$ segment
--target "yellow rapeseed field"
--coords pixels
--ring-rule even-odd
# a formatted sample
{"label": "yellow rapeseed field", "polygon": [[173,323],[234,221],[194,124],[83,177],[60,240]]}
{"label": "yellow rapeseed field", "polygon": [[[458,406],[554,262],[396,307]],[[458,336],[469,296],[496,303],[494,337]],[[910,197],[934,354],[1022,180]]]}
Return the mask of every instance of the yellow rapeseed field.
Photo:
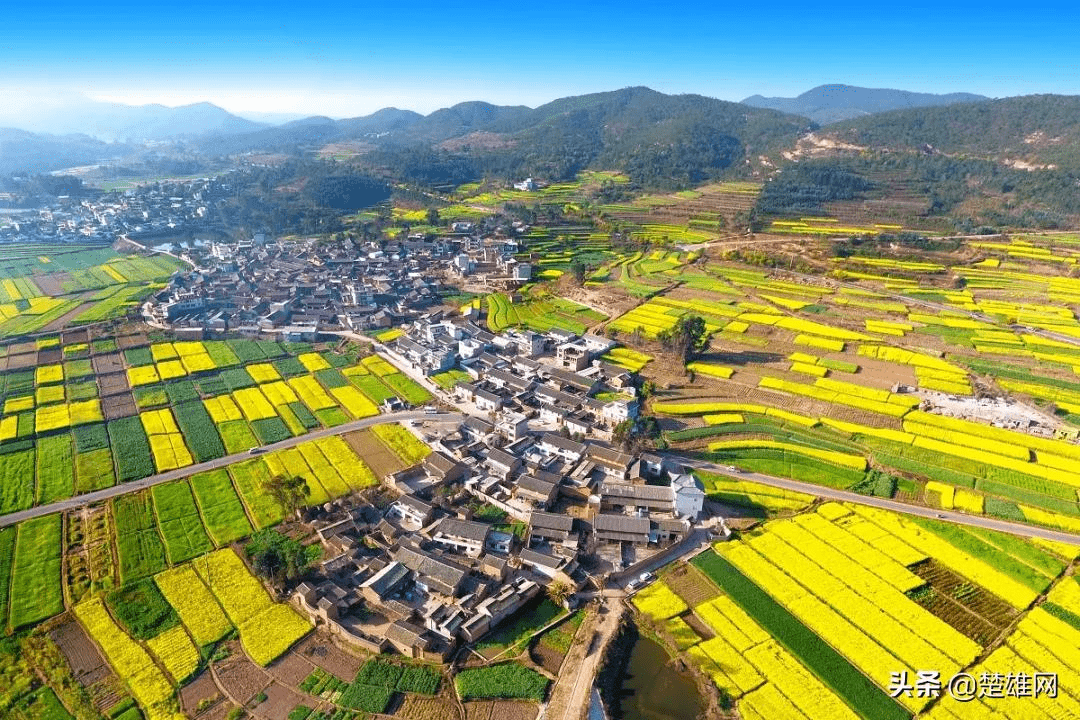
{"label": "yellow rapeseed field", "polygon": [[201,646],[220,639],[230,630],[232,626],[212,595],[191,565],[187,564],[159,573],[154,579],[165,598],[173,606],[185,627],[189,630],[196,643]]}

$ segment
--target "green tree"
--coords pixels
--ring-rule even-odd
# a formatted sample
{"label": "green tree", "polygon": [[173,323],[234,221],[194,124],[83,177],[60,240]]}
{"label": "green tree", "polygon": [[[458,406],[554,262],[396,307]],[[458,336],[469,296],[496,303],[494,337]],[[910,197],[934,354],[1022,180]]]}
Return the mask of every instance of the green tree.
{"label": "green tree", "polygon": [[273,529],[264,529],[254,534],[245,548],[256,572],[277,586],[285,582],[302,576],[321,555],[320,545],[304,545],[299,541]]}
{"label": "green tree", "polygon": [[665,348],[674,352],[676,356],[684,362],[690,361],[703,345],[706,335],[705,320],[701,317],[690,313],[681,317],[675,326],[658,334],[657,338]]}
{"label": "green tree", "polygon": [[642,400],[647,400],[655,394],[656,390],[656,384],[651,380],[643,380],[640,390],[640,396]]}
{"label": "green tree", "polygon": [[587,275],[589,269],[587,265],[580,260],[575,259],[570,263],[569,270],[574,282],[579,286],[583,284]]}
{"label": "green tree", "polygon": [[557,580],[547,586],[546,591],[548,598],[555,604],[561,607],[573,593],[573,588],[566,582]]}
{"label": "green tree", "polygon": [[441,221],[439,212],[437,208],[432,207],[427,209],[427,217],[426,215],[427,224],[433,226],[439,226]]}
{"label": "green tree", "polygon": [[291,477],[283,475],[275,475],[262,483],[263,490],[271,496],[286,516],[296,513],[303,505],[310,491],[305,479],[299,476]]}
{"label": "green tree", "polygon": [[628,419],[615,426],[613,433],[613,442],[624,451],[632,454],[636,454],[648,449],[654,449],[661,435],[661,430],[658,422],[654,416],[643,416],[636,419]]}

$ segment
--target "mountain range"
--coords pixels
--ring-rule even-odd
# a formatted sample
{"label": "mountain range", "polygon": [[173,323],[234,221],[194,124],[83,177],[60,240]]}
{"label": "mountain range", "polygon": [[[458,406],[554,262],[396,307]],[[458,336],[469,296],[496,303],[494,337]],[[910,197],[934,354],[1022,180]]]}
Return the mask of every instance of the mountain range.
{"label": "mountain range", "polygon": [[203,135],[211,133],[224,134],[256,130],[268,125],[242,118],[208,102],[172,107],[156,104],[135,106],[94,100],[80,96],[64,96],[51,103],[41,103],[32,110],[23,110],[17,115],[0,107],[0,127],[9,126],[41,134],[57,135],[80,134],[105,142],[138,142],[170,140],[179,137]]}
{"label": "mountain range", "polygon": [[[425,114],[389,107],[366,116],[340,120],[315,115],[274,126],[253,122],[206,103],[174,108],[89,103],[82,114],[41,126],[54,134],[0,129],[0,173],[40,172],[125,159],[125,165],[146,156],[181,158],[195,162],[250,152],[271,152],[292,155],[343,151],[368,169],[433,185],[466,181],[461,178],[535,176],[553,180],[570,177],[584,168],[619,169],[646,185],[658,187],[688,186],[718,177],[766,177],[791,160],[826,156],[838,150],[932,152],[973,157],[1019,169],[1080,168],[1080,97],[1044,95],[992,100],[969,94],[933,95],[835,85],[823,86],[791,99],[748,98],[739,104],[696,95],[668,95],[643,87],[562,98],[535,108],[467,102]],[[822,125],[806,115],[833,118],[856,111],[860,116]],[[779,109],[755,107],[755,103],[779,105]],[[81,134],[56,134],[78,129]]]}
{"label": "mountain range", "polygon": [[[241,117],[208,102],[175,107],[153,104],[136,106],[94,100],[80,96],[67,96],[17,115],[0,107],[0,127],[16,128],[37,134],[57,135],[80,134],[100,141],[137,143],[207,136],[236,136],[240,145],[256,142],[272,145],[282,142],[287,144],[304,135],[343,138],[402,131],[410,127],[409,140],[436,142],[474,132],[513,132],[531,124],[532,120],[571,107],[584,107],[603,93],[572,98],[564,98],[534,109],[522,106],[497,106],[480,101],[466,102],[425,115],[389,107],[367,116],[335,121],[321,116],[304,117],[293,114],[256,113]],[[741,104],[805,117],[821,125],[897,109],[945,105],[986,100],[983,96],[964,93],[937,95],[896,90],[862,88],[846,85],[822,85],[794,98],[751,96]],[[627,88],[640,93],[646,88]]]}

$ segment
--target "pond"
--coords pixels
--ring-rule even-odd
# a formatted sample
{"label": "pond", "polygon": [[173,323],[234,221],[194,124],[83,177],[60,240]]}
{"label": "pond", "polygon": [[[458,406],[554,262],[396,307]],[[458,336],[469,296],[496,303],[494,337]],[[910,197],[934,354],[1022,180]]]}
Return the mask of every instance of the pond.
{"label": "pond", "polygon": [[670,658],[662,646],[647,637],[639,636],[633,646],[621,685],[621,720],[698,720],[704,712],[705,704],[693,679],[670,663]]}

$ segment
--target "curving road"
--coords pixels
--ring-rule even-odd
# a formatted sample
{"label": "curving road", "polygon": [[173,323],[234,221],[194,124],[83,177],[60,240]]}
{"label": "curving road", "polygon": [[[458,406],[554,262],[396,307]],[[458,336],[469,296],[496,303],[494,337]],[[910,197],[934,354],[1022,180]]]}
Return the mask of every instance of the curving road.
{"label": "curving road", "polygon": [[879,498],[798,481],[774,477],[753,472],[731,471],[727,466],[671,454],[686,466],[737,479],[748,480],[770,486],[833,500],[853,503],[933,519],[942,520],[953,523],[1003,532],[1024,537],[1034,537],[1080,545],[1080,535],[1047,529],[1019,523],[951,511],[926,508],[889,499]]}
{"label": "curving road", "polygon": [[[155,485],[187,477],[202,472],[217,469],[261,455],[244,452],[154,475],[138,480],[119,484],[104,489],[6,515],[0,517],[0,527],[8,526],[28,519],[76,508],[147,488]],[[459,413],[447,413],[443,412],[431,414],[421,411],[405,411],[375,416],[354,421],[331,428],[325,428],[262,447],[266,453],[290,448],[308,441],[339,435],[381,424],[413,420],[446,421],[459,421],[465,418]]]}

